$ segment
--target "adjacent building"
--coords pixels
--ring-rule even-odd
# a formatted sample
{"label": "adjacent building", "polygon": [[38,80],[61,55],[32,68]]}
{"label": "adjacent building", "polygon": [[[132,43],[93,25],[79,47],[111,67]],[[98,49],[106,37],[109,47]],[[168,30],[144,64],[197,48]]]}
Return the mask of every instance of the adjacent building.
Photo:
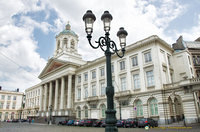
{"label": "adjacent building", "polygon": [[[112,71],[113,85],[115,89],[114,105],[117,112],[116,115],[117,119],[138,118],[149,117],[158,120],[160,124],[164,124],[171,123],[185,119],[186,123],[194,123],[200,121],[200,106],[199,102],[200,94],[200,78],[197,78],[195,66],[192,62],[193,54],[187,49],[178,50],[174,49],[162,39],[155,35],[153,35],[126,47],[126,52],[124,58],[119,58],[115,55],[112,56]],[[62,118],[73,118],[82,119],[93,118],[102,119],[106,117],[105,113],[107,104],[106,97],[106,74],[105,57],[101,57],[93,61],[86,61],[82,60],[81,55],[77,53],[78,43],[78,35],[71,30],[71,26],[67,24],[65,29],[56,36],[56,48],[53,57],[49,59],[47,64],[39,76],[42,82],[26,90],[26,96],[25,113],[26,117],[32,117],[34,116],[46,118],[52,115],[54,123],[55,122]]]}
{"label": "adjacent building", "polygon": [[22,103],[23,95],[24,95],[21,91],[20,93],[18,88],[17,91],[8,91],[0,89],[0,121],[8,120],[19,119],[21,118],[22,112]]}

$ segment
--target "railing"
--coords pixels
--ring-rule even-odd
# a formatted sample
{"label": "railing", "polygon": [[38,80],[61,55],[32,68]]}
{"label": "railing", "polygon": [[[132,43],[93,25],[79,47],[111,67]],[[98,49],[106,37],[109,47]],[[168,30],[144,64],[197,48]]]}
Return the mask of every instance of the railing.
{"label": "railing", "polygon": [[192,78],[190,79],[182,80],[178,82],[169,84],[163,84],[163,87],[164,89],[169,88],[181,86],[186,85],[190,85],[198,83],[200,84],[200,78]]}
{"label": "railing", "polygon": [[123,91],[115,92],[115,97],[124,96],[130,95],[131,91],[130,93],[130,90],[125,90],[127,91]]}

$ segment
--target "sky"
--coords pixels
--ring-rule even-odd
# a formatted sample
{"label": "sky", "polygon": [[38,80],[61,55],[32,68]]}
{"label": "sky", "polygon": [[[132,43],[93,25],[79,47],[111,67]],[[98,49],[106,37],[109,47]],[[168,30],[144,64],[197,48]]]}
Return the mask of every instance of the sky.
{"label": "sky", "polygon": [[90,61],[104,55],[100,49],[95,51],[89,45],[86,38],[84,23],[82,19],[87,10],[92,10],[96,17],[96,19],[92,36],[93,42],[99,38],[99,37],[104,35],[103,24],[100,18],[104,11],[107,10],[112,14],[113,18],[111,25],[110,37],[117,43],[119,42],[116,34],[120,27],[124,27],[128,31],[127,42],[127,46],[152,35],[157,35],[169,44],[175,43],[179,36],[182,35],[184,40],[189,41],[193,41],[199,37],[200,37],[200,0],[122,0],[44,0],[0,0],[0,86],[5,90],[16,90],[18,87],[22,92],[26,89],[37,84],[41,81],[38,77],[48,61],[48,59],[52,57],[55,49],[55,36],[64,29],[68,21],[70,22],[71,28],[79,37],[79,42],[78,51],[86,61]]}

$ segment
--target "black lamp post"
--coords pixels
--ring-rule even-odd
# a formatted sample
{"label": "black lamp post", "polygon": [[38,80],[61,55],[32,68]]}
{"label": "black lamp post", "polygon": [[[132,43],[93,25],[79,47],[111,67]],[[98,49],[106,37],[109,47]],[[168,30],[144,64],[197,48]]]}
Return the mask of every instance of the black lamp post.
{"label": "black lamp post", "polygon": [[112,19],[112,15],[107,11],[106,10],[102,16],[101,15],[101,20],[102,20],[104,25],[105,37],[100,37],[98,41],[94,41],[98,44],[96,46],[92,45],[91,41],[93,29],[93,24],[96,19],[95,15],[93,14],[91,10],[89,10],[85,13],[87,14],[84,14],[83,19],[85,22],[85,30],[87,34],[87,38],[92,48],[97,49],[98,47],[102,48],[100,49],[105,52],[106,59],[107,79],[107,84],[106,91],[107,101],[106,120],[106,126],[105,131],[108,132],[117,132],[118,130],[116,126],[116,121],[117,123],[116,116],[116,111],[114,108],[114,103],[113,99],[114,93],[114,87],[112,86],[112,82],[111,63],[111,55],[116,53],[118,57],[119,56],[121,58],[124,56],[126,43],[126,36],[129,34],[124,29],[122,26],[117,33],[117,35],[119,38],[121,49],[122,54],[119,54],[119,50],[118,50],[116,45],[114,41],[113,41],[109,38],[110,24]]}
{"label": "black lamp post", "polygon": [[50,114],[49,112],[50,116],[49,125],[52,125],[52,107],[54,106],[50,105],[49,108]]}

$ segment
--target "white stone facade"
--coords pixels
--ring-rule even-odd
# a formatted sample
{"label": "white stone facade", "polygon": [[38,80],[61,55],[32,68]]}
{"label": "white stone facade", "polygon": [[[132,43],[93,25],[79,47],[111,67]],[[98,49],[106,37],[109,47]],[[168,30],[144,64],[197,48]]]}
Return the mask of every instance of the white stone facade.
{"label": "white stone facade", "polygon": [[22,105],[23,93],[21,92],[10,91],[0,90],[0,121],[16,119],[19,119],[22,113],[21,114],[22,110]]}
{"label": "white stone facade", "polygon": [[[117,119],[150,117],[158,120],[160,124],[172,123],[173,122],[185,119],[186,123],[191,123],[198,122],[200,117],[199,93],[200,89],[200,79],[195,77],[193,64],[191,60],[191,55],[186,49],[176,53],[168,44],[157,36],[153,35],[143,40],[137,42],[126,47],[126,52],[124,58],[119,58],[115,55],[112,56],[112,72],[113,84],[115,91],[114,101],[115,105]],[[81,55],[77,54],[78,36],[71,30],[69,25],[67,25],[65,30],[56,36],[56,44],[57,46],[53,57],[49,61],[39,77],[43,81],[39,84],[26,90],[26,95],[32,91],[40,89],[40,103],[38,116],[47,117],[50,115],[50,111],[49,106],[53,106],[52,112],[53,118],[62,117],[75,118],[79,119],[94,118],[100,119],[105,118],[106,104],[106,73],[105,56],[89,62],[86,62],[81,59]],[[28,97],[26,101],[28,107],[30,105]]]}

